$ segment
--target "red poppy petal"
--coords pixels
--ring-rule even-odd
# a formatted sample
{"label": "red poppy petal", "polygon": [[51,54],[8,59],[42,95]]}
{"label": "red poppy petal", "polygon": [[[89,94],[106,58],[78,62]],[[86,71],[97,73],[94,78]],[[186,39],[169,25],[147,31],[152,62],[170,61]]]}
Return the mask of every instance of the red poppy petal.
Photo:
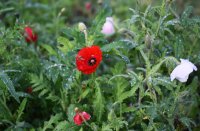
{"label": "red poppy petal", "polygon": [[86,2],[85,5],[86,10],[89,11],[90,11],[92,6],[91,2]]}
{"label": "red poppy petal", "polygon": [[37,35],[33,33],[33,32],[32,28],[28,27],[25,27],[24,29],[25,33],[24,34],[25,38],[28,43],[32,42],[36,42],[37,40]]}
{"label": "red poppy petal", "polygon": [[34,43],[35,42],[37,41],[37,36],[38,35],[34,34],[32,39]]}
{"label": "red poppy petal", "polygon": [[[83,72],[85,74],[90,74],[94,72],[99,65],[102,60],[102,51],[101,51],[99,46],[92,46],[90,47],[86,47],[81,49],[78,53],[76,57],[76,62],[77,68],[78,70]],[[94,63],[90,63],[90,62],[92,59]]]}
{"label": "red poppy petal", "polygon": [[90,120],[91,117],[90,114],[87,113],[87,112],[83,112],[81,113],[85,120]]}
{"label": "red poppy petal", "polygon": [[81,125],[83,121],[83,120],[79,114],[78,112],[74,117],[73,119],[75,124],[77,125]]}

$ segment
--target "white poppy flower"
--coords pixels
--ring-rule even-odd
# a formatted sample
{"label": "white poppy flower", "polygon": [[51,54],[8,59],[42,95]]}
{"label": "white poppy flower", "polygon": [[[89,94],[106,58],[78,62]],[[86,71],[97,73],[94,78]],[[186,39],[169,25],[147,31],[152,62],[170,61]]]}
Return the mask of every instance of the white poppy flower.
{"label": "white poppy flower", "polygon": [[112,17],[108,17],[107,16],[106,21],[103,26],[102,29],[101,33],[104,33],[102,34],[109,36],[107,35],[111,35],[115,33],[115,31],[113,19]]}
{"label": "white poppy flower", "polygon": [[181,64],[176,67],[172,72],[170,76],[172,82],[175,78],[181,82],[186,82],[188,78],[190,73],[194,71],[193,70],[197,71],[197,67],[192,63],[188,60],[183,59],[179,59],[181,60]]}

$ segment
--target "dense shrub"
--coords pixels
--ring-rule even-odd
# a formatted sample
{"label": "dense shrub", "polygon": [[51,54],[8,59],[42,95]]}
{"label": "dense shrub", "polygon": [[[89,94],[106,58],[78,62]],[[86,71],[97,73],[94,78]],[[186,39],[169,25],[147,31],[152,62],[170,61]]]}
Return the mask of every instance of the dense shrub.
{"label": "dense shrub", "polygon": [[[198,15],[198,11],[188,4],[185,9],[179,9],[177,3],[181,1],[163,0],[162,2],[145,0],[139,1],[117,1],[100,0],[96,1],[62,0],[55,1],[51,0],[34,0],[30,1],[22,0],[17,1],[7,0],[0,1],[0,130],[40,130],[44,131],[48,130],[87,131],[110,131],[114,130],[118,131],[139,130],[199,130],[200,122],[199,106],[200,69],[200,18]],[[181,59],[188,59],[191,63],[183,64]],[[172,81],[172,72],[176,68],[174,75],[176,79]]]}

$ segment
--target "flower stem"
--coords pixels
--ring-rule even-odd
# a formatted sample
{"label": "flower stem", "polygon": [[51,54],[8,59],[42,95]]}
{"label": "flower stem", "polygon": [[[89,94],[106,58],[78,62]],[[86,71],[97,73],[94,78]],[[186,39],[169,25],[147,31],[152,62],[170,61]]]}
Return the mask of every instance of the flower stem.
{"label": "flower stem", "polygon": [[86,120],[80,112],[79,114],[83,120],[85,124],[89,127],[94,131],[97,131],[95,127],[94,129]]}
{"label": "flower stem", "polygon": [[87,30],[84,30],[83,32],[85,36],[85,40],[86,46],[89,46],[88,37]]}

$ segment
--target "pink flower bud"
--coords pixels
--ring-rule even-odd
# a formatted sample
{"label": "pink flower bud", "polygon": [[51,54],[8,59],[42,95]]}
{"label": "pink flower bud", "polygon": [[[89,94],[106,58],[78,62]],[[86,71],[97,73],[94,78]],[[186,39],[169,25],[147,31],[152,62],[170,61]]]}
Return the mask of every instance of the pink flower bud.
{"label": "pink flower bud", "polygon": [[110,36],[108,35],[113,35],[115,32],[114,24],[113,19],[112,17],[108,17],[107,16],[106,21],[103,26],[102,29],[102,31],[101,32],[105,35]]}

